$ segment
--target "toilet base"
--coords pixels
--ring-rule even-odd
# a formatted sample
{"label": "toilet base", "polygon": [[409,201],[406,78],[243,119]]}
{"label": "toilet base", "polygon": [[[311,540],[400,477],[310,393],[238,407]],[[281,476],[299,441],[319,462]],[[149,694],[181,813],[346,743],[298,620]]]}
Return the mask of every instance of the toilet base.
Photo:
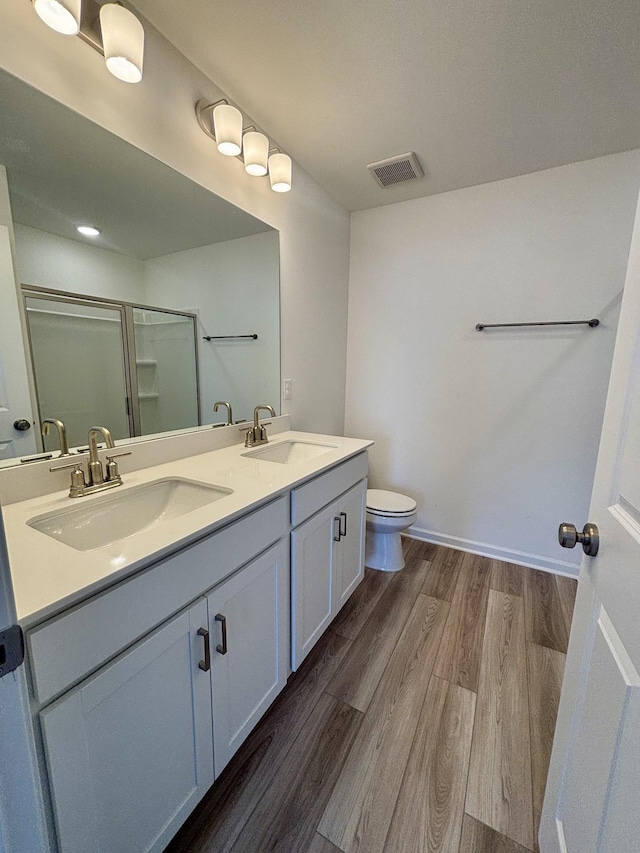
{"label": "toilet base", "polygon": [[405,564],[400,533],[396,531],[388,532],[376,532],[367,524],[365,551],[365,566],[372,569],[390,572],[396,572],[401,570]]}

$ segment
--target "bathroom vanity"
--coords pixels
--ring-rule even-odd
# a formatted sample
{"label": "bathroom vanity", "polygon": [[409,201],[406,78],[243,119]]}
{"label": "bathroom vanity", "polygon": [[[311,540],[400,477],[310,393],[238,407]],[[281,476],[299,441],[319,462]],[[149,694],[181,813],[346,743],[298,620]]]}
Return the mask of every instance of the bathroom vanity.
{"label": "bathroom vanity", "polygon": [[[48,782],[57,848],[66,851],[162,850],[243,742],[363,577],[367,455],[369,441],[287,432],[276,434],[264,449],[248,451],[238,444],[122,475],[126,483],[107,497],[93,496],[72,501],[60,491],[8,505],[4,512],[20,622],[25,634],[34,719],[41,736],[42,776]],[[178,497],[167,499],[168,513],[127,537],[83,551],[82,524],[90,530],[93,502],[95,523],[103,523],[117,503],[142,507],[160,482],[219,489],[221,496],[190,510],[193,486],[162,487]]]}

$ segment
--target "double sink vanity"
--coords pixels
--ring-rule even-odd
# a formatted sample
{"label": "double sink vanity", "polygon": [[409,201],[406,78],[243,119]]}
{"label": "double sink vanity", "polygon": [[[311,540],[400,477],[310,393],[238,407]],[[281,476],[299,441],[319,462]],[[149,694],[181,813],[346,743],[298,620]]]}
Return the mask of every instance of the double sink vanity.
{"label": "double sink vanity", "polygon": [[40,742],[41,775],[51,807],[52,848],[67,851],[162,850],[240,746],[363,577],[367,462],[369,441],[289,431],[287,418],[278,418],[280,431],[255,450],[243,447],[236,427],[226,428],[231,437],[218,439],[219,449],[203,450],[204,437],[193,455],[136,468],[136,453],[151,455],[142,444],[133,446],[121,488],[71,501],[67,489],[6,504],[3,509],[19,621],[25,636],[33,715]]}

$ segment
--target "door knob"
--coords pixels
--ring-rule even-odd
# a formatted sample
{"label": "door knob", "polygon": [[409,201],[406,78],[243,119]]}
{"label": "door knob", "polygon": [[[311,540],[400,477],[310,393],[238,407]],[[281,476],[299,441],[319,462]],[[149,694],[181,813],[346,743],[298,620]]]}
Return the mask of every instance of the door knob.
{"label": "door knob", "polygon": [[26,431],[30,429],[31,425],[30,421],[24,418],[20,418],[15,420],[13,424],[14,428],[19,431]]}
{"label": "door knob", "polygon": [[593,557],[597,555],[599,546],[599,532],[597,526],[591,523],[586,523],[583,528],[583,532],[578,532],[576,528],[573,524],[563,523],[559,525],[558,535],[558,539],[561,546],[565,548],[574,548],[577,543],[581,543],[585,554]]}

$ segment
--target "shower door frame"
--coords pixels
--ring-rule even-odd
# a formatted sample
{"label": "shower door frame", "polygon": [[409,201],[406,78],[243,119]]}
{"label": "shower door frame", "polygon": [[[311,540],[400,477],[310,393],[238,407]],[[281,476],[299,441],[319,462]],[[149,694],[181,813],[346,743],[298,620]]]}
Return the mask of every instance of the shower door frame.
{"label": "shower door frame", "polygon": [[[44,288],[22,283],[20,287],[21,291],[27,336],[28,352],[35,395],[38,423],[41,421],[40,406],[30,326],[28,320],[27,298],[33,298],[77,305],[96,306],[119,312],[121,322],[125,389],[125,403],[130,434],[129,438],[145,438],[141,433],[141,425],[133,311],[137,309],[176,315],[189,318],[193,325],[194,356],[196,388],[197,426],[201,425],[200,377],[197,326],[198,317],[195,313],[89,295],[73,293],[56,289]],[[37,441],[42,445],[42,438],[37,431]]]}

